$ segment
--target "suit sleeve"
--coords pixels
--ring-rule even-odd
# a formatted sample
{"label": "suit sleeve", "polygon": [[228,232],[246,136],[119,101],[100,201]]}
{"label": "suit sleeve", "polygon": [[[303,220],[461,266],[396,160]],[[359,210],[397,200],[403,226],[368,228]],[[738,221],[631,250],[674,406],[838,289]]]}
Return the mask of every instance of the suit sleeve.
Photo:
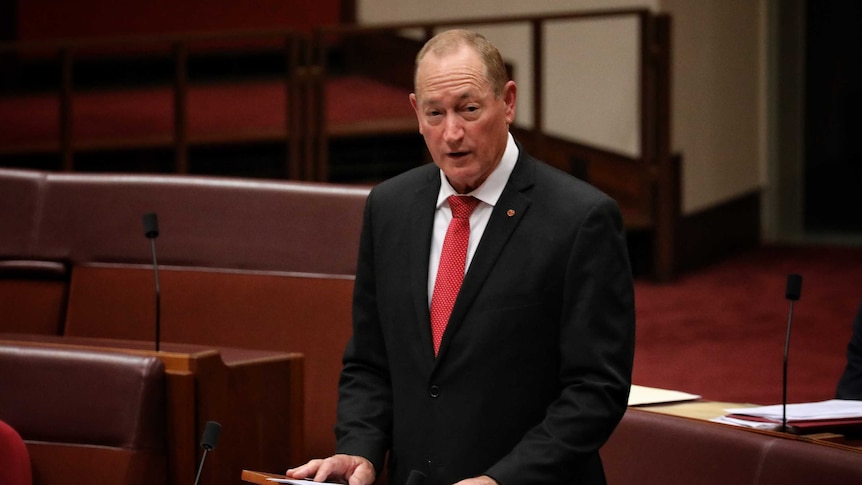
{"label": "suit sleeve", "polygon": [[559,325],[560,333],[559,349],[561,358],[560,370],[561,393],[549,406],[543,420],[527,432],[512,451],[488,470],[487,474],[503,485],[514,483],[570,483],[582,471],[597,468],[588,466],[586,462],[598,459],[597,452],[608,438],[625,412],[630,385],[634,350],[635,322],[633,284],[620,213],[616,202],[603,196],[585,215],[575,234],[566,268],[562,309]]}
{"label": "suit sleeve", "polygon": [[344,353],[343,366],[338,388],[339,396],[336,428],[337,453],[362,456],[370,460],[380,475],[387,451],[391,445],[392,401],[391,383],[387,361],[387,354],[379,323],[375,285],[372,220],[372,193],[367,200],[360,244],[360,251],[354,289],[353,308],[353,334]]}

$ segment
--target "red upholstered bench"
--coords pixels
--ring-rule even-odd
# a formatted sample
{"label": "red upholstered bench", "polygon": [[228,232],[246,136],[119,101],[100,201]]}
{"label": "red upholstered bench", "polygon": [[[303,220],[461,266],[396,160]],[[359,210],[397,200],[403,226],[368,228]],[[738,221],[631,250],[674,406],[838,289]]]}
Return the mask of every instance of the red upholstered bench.
{"label": "red upholstered bench", "polygon": [[45,259],[34,251],[34,243],[38,234],[44,189],[47,182],[46,174],[38,171],[0,169],[0,250],[0,331],[25,332],[59,334],[64,311],[66,284],[68,277],[67,267],[62,261]]}
{"label": "red upholstered bench", "polygon": [[862,482],[862,450],[775,433],[757,431],[696,419],[629,408],[621,422],[601,451],[608,482],[615,485],[717,485],[738,484],[761,485],[797,484],[828,484],[843,485]]}
{"label": "red upholstered bench", "polygon": [[[12,220],[17,234],[0,233],[0,311],[5,300],[16,313],[0,314],[0,333],[35,334],[42,336],[88,337],[153,341],[155,317],[151,243],[144,237],[142,214],[157,212],[161,232],[156,242],[161,283],[161,342],[302,353],[305,378],[305,415],[304,458],[330,454],[334,449],[335,392],[343,350],[351,331],[350,311],[361,224],[369,187],[303,182],[168,175],[132,175],[93,173],[56,173],[0,169],[0,202],[6,201],[7,187],[35,199],[25,212],[0,203],[0,220]],[[53,318],[29,318],[48,307],[35,298],[20,298],[27,286],[41,287],[47,281],[59,288]],[[2,283],[4,264],[10,277],[6,286]]]}
{"label": "red upholstered bench", "polygon": [[32,462],[34,482],[43,485],[90,485],[94,483],[141,484],[166,483],[166,406],[164,365],[158,358],[96,351],[43,348],[0,344],[0,418],[18,431],[25,441]]}

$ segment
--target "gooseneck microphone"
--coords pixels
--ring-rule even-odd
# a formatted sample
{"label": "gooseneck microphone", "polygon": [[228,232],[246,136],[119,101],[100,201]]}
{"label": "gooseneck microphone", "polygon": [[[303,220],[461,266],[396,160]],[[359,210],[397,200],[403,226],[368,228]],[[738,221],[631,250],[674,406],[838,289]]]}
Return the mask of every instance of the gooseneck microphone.
{"label": "gooseneck microphone", "polygon": [[200,445],[204,451],[199,466],[195,480],[193,485],[198,485],[201,474],[208,451],[214,450],[222,427],[219,422],[212,421],[208,421],[202,435]]}
{"label": "gooseneck microphone", "polygon": [[155,319],[155,349],[158,353],[160,349],[160,289],[155,241],[159,234],[157,213],[147,213],[143,215],[143,222],[144,234],[151,242],[155,287],[155,308],[156,312]]}
{"label": "gooseneck microphone", "polygon": [[785,297],[789,302],[789,310],[783,361],[782,408],[782,422],[781,431],[788,432],[786,413],[787,397],[787,368],[790,338],[792,322],[794,302],[799,300],[801,294],[802,276],[797,274],[789,274],[787,278]]}

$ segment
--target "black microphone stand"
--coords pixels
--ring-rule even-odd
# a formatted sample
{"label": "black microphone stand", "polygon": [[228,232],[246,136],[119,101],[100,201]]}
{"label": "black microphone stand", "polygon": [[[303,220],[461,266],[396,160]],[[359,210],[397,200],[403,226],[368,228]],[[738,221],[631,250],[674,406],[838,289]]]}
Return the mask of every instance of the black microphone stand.
{"label": "black microphone stand", "polygon": [[160,308],[160,288],[155,243],[155,237],[150,238],[152,251],[154,272],[155,290],[155,306],[156,310],[155,329],[155,349],[158,353],[160,349],[160,317],[161,313]]}
{"label": "black microphone stand", "polygon": [[153,213],[148,213],[143,216],[143,221],[145,236],[150,239],[153,263],[155,287],[155,309],[156,313],[155,320],[155,349],[157,353],[160,349],[160,289],[158,269],[155,241],[159,234],[157,214]]}
{"label": "black microphone stand", "polygon": [[202,436],[200,446],[204,449],[203,453],[194,483],[194,485],[198,485],[206,457],[208,452],[214,449],[218,440],[219,435],[222,429],[221,424],[215,421],[208,421]]}
{"label": "black microphone stand", "polygon": [[789,301],[789,310],[783,361],[782,400],[782,419],[781,432],[788,432],[786,412],[787,400],[787,376],[788,362],[789,346],[791,331],[794,301],[800,299],[802,277],[797,274],[789,274],[787,280],[786,293],[786,297]]}
{"label": "black microphone stand", "polygon": [[787,394],[787,375],[788,363],[789,343],[791,330],[793,306],[793,300],[791,300],[789,304],[789,311],[783,362],[783,374],[782,405],[782,424],[781,431],[787,432],[787,420],[786,416]]}

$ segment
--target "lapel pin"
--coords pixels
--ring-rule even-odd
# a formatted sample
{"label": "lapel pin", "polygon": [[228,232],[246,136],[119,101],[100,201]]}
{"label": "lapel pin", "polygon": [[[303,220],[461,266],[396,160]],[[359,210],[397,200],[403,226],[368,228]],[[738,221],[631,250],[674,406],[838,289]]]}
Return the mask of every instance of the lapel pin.
{"label": "lapel pin", "polygon": [[515,210],[511,209],[510,208],[507,212],[507,216],[509,217],[513,217],[515,214]]}

